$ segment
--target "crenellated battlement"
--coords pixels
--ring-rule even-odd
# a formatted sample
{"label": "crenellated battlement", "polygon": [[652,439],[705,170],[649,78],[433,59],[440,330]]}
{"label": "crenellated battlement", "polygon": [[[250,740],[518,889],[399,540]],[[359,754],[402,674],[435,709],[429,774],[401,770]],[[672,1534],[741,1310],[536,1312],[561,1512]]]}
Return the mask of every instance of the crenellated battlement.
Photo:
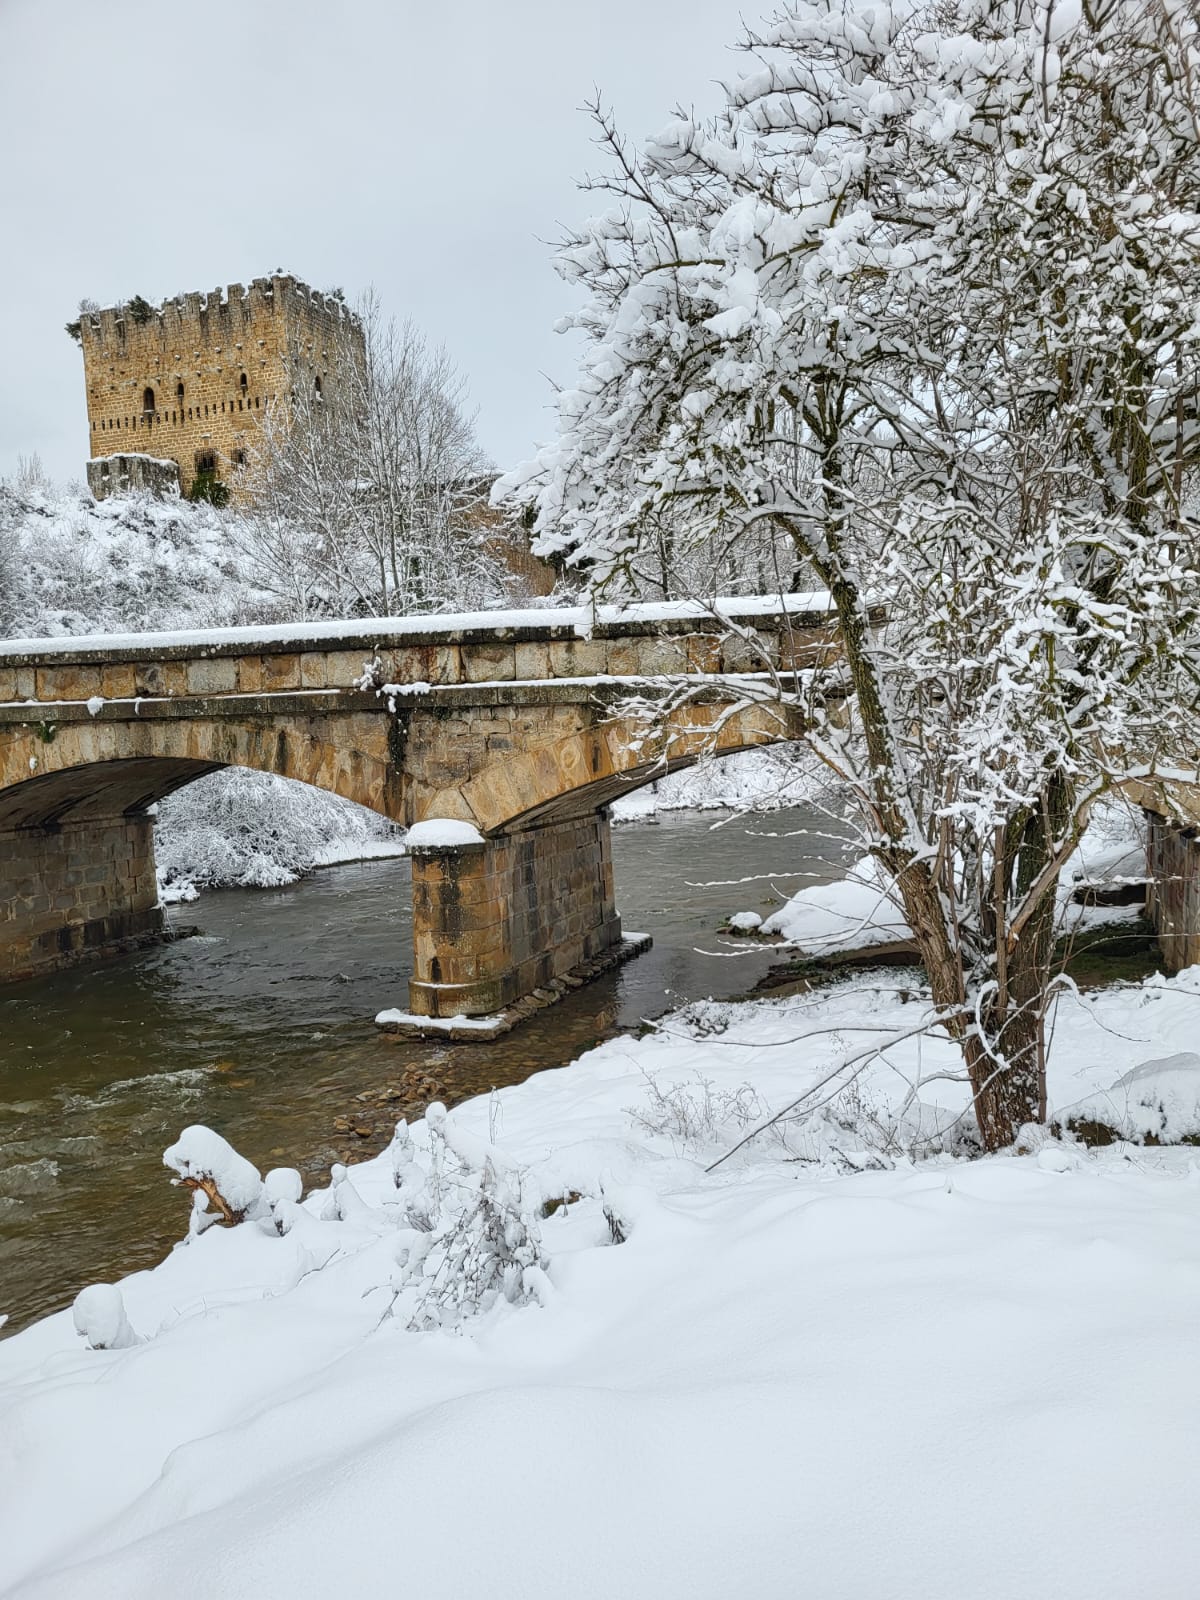
{"label": "crenellated battlement", "polygon": [[[340,297],[317,291],[291,274],[282,274],[181,294],[154,305],[141,298],[82,312],[77,327],[84,358],[89,428],[89,459],[135,455],[167,456],[178,464],[182,489],[187,494],[198,477],[222,480],[238,499],[243,469],[254,454],[256,431],[269,407],[289,406],[304,384],[330,405],[338,405],[365,369],[365,343],[360,319]],[[99,488],[116,479],[93,475]]]}
{"label": "crenellated battlement", "polygon": [[80,338],[93,340],[102,346],[156,334],[168,343],[172,337],[185,338],[190,329],[203,342],[218,333],[245,327],[258,319],[291,313],[301,320],[329,319],[336,324],[358,329],[359,320],[355,312],[339,297],[319,291],[288,273],[253,279],[248,286],[237,282],[205,292],[191,292],[169,297],[153,307],[140,298],[81,313]]}

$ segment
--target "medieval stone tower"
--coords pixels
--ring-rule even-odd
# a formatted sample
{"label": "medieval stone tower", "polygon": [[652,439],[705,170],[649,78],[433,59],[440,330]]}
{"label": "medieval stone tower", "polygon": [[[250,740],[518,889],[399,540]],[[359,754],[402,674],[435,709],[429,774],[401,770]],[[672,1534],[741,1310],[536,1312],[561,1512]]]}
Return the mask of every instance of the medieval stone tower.
{"label": "medieval stone tower", "polygon": [[253,449],[254,432],[270,409],[288,407],[303,385],[325,405],[349,405],[367,363],[361,322],[338,297],[321,294],[288,274],[203,293],[190,293],[154,306],[141,299],[81,315],[77,330],[83,351],[90,440],[88,482],[97,498],[123,487],[157,487],[176,478],[186,494],[198,481],[224,483],[235,501],[243,496],[238,482]]}

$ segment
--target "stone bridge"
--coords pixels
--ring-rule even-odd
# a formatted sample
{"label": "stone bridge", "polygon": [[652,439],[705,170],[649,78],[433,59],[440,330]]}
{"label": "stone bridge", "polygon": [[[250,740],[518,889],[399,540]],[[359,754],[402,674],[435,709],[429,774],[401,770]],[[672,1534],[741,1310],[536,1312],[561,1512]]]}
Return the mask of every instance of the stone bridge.
{"label": "stone bridge", "polygon": [[[174,790],[227,765],[274,773],[343,795],[405,826],[429,823],[412,841],[414,946],[409,1011],[445,1032],[450,1018],[491,1018],[495,1032],[570,985],[645,947],[623,937],[614,901],[607,804],[624,792],[713,751],[723,754],[804,736],[799,713],[769,702],[746,703],[746,687],[818,663],[833,646],[823,596],[721,601],[719,621],[698,605],[670,604],[611,610],[549,610],[87,639],[11,641],[0,646],[0,981],[32,976],[86,957],[135,947],[162,935],[153,854],[153,804]],[[1145,783],[1130,797],[1151,812],[1149,904],[1171,969],[1200,960],[1200,786]],[[674,686],[689,689],[653,734],[630,710],[630,701],[659,699]]]}
{"label": "stone bridge", "polygon": [[[430,827],[413,850],[414,957],[409,1010],[430,1019],[503,1015],[508,1024],[532,1002],[636,951],[623,937],[614,903],[607,804],[630,788],[694,762],[707,748],[726,753],[801,736],[798,716],[773,704],[737,704],[748,679],[809,667],[831,648],[826,613],[817,596],[723,601],[720,624],[699,607],[675,604],[597,611],[533,611],[112,638],[14,641],[0,646],[0,980],[31,976],[91,954],[130,948],[161,933],[153,857],[153,803],[207,773],[232,765],[279,774],[347,797],[405,826],[440,819],[469,824],[479,839],[450,848],[447,830]],[[664,674],[698,688],[654,737],[627,711],[631,696],[662,694]]]}

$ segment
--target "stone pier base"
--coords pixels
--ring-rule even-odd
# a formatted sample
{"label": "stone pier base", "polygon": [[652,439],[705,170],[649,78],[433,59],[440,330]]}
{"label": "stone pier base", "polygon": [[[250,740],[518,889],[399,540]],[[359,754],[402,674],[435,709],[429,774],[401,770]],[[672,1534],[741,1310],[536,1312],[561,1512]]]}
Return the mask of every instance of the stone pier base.
{"label": "stone pier base", "polygon": [[158,902],[153,845],[153,819],[139,815],[0,832],[0,982],[28,978],[57,970],[83,959],[128,951],[161,936],[164,925]]}
{"label": "stone pier base", "polygon": [[614,906],[610,826],[605,813],[582,816],[448,850],[417,847],[413,851],[414,975],[409,986],[411,1014],[427,1018],[494,1017],[557,980],[593,964],[621,945],[621,926]]}
{"label": "stone pier base", "polygon": [[477,1018],[460,1015],[448,1018],[423,1017],[410,1013],[384,1011],[375,1018],[382,1031],[404,1038],[435,1039],[453,1042],[485,1043],[506,1033],[537,1012],[555,1004],[573,991],[649,950],[652,946],[651,936],[643,934],[629,934],[596,958],[549,982],[496,1014]]}

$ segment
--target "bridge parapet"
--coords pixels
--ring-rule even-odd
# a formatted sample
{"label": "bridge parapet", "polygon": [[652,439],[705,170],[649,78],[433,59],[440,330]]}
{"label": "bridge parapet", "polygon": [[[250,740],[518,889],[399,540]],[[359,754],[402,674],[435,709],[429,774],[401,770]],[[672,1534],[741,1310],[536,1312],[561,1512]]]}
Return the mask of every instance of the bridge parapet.
{"label": "bridge parapet", "polygon": [[679,603],[625,608],[535,610],[298,626],[204,630],[191,633],[0,642],[0,703],[205,697],[353,689],[372,665],[388,683],[442,686],[692,673],[737,673],[767,668],[790,671],[813,666],[833,650],[828,608],[821,595],[716,601],[720,621],[703,607]]}

